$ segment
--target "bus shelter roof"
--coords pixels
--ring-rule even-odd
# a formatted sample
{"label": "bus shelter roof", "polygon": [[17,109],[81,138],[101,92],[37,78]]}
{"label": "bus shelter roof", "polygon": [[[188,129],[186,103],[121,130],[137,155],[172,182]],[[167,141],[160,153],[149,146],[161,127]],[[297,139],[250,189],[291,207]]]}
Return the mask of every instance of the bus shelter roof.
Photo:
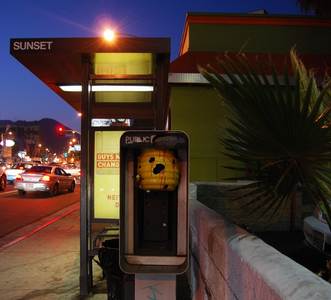
{"label": "bus shelter roof", "polygon": [[[92,118],[127,118],[144,120],[144,125],[153,126],[156,119],[162,123],[161,128],[166,122],[169,102],[168,98],[167,85],[170,54],[170,38],[151,38],[119,37],[111,43],[101,38],[38,38],[10,39],[10,53],[14,57],[51,89],[77,111],[81,111],[81,91],[64,91],[61,86],[79,86],[83,81],[83,56],[89,58],[91,84],[102,84],[122,86],[127,85],[142,85],[146,83],[153,87],[149,95],[142,96],[131,92],[131,96],[123,98],[119,93],[115,94],[115,99],[110,93],[102,96],[100,101],[93,95],[95,105],[93,105]],[[114,55],[108,59],[107,55]]]}

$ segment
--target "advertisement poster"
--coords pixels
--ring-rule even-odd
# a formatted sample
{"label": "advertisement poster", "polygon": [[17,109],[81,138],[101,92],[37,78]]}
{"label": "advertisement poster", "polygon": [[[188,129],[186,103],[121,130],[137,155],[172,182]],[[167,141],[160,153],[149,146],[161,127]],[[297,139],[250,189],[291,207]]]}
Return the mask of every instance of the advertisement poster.
{"label": "advertisement poster", "polygon": [[120,188],[119,184],[120,178],[120,163],[119,159],[120,145],[120,138],[123,132],[121,131],[95,131],[95,146],[94,169],[94,219],[119,219],[119,203],[120,195],[119,197]]}

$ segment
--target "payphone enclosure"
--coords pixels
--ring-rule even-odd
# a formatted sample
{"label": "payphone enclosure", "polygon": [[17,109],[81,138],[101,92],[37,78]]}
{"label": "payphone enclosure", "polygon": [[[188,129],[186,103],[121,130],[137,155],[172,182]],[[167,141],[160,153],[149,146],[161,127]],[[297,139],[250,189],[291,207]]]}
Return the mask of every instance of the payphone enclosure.
{"label": "payphone enclosure", "polygon": [[120,184],[121,188],[120,197],[120,266],[125,273],[165,273],[176,274],[183,273],[188,265],[188,139],[185,133],[177,131],[128,131],[121,136],[120,149],[120,157],[121,175]]}

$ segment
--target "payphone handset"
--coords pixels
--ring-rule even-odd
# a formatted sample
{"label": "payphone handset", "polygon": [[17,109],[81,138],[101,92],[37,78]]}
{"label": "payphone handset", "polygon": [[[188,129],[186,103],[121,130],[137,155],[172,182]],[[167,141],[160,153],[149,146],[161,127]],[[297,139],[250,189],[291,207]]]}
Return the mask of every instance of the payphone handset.
{"label": "payphone handset", "polygon": [[188,139],[185,133],[176,131],[128,131],[121,136],[120,149],[120,184],[121,188],[120,197],[120,264],[123,271],[129,273],[181,273],[186,270],[188,262]]}

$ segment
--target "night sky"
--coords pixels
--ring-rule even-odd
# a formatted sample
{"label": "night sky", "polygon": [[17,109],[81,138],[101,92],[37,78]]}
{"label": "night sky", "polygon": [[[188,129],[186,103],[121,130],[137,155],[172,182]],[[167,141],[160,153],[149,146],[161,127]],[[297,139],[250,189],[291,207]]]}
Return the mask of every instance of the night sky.
{"label": "night sky", "polygon": [[179,0],[175,1],[137,0],[133,1],[119,0],[58,0],[54,1],[46,0],[1,0],[0,18],[1,22],[0,37],[0,84],[1,88],[0,99],[0,120],[39,120],[43,118],[52,118],[74,129],[79,130],[80,121],[74,110],[9,54],[9,38],[78,37],[89,37],[100,36],[102,25],[106,23],[113,26],[120,33],[141,37],[171,37],[171,60],[175,59],[178,53],[181,36],[187,12],[202,12],[245,13],[260,9],[265,9],[271,14],[301,14],[300,10],[296,4],[296,0],[270,0],[266,1],[242,0],[215,1],[199,0]]}

